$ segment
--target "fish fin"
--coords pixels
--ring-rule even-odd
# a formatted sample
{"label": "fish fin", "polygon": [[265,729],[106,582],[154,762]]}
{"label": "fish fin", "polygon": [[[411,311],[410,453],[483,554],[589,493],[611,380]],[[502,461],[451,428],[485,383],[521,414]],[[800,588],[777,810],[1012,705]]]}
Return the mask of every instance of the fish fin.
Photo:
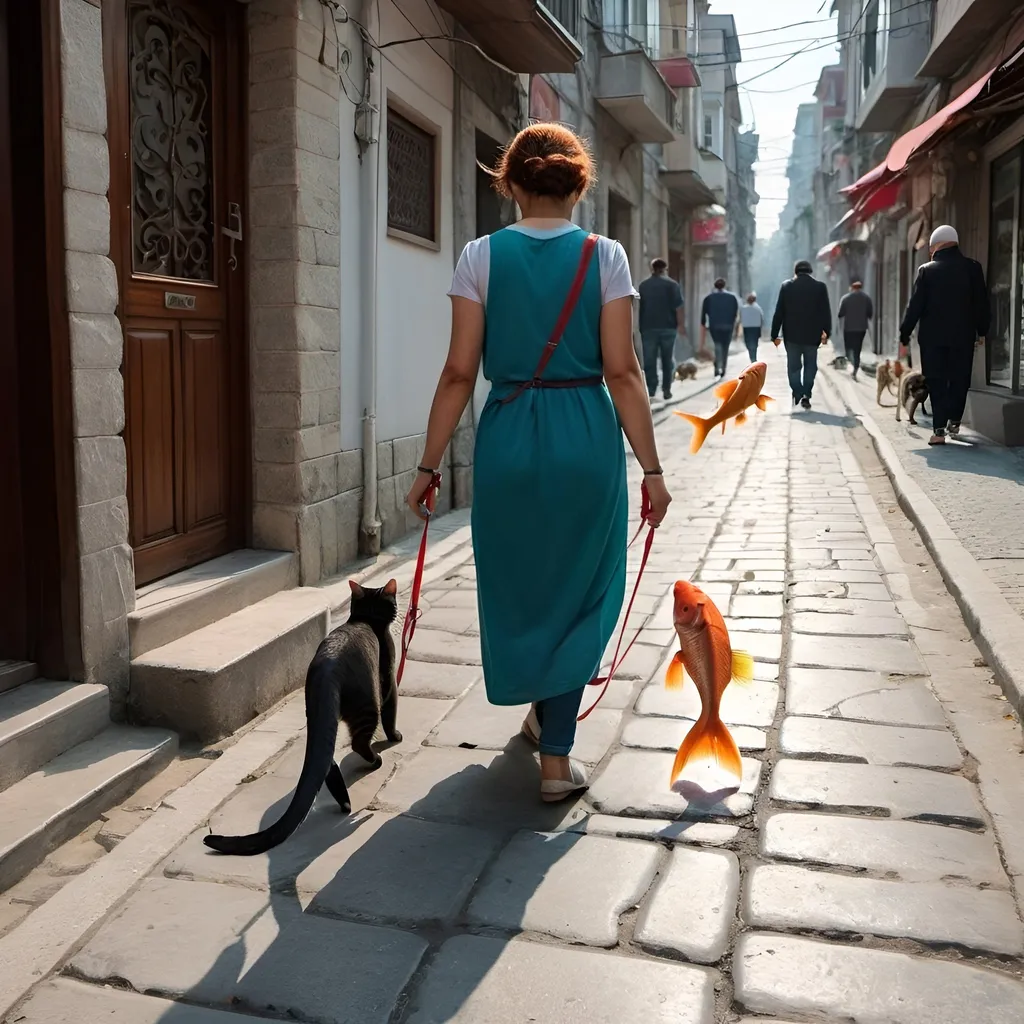
{"label": "fish fin", "polygon": [[691,442],[690,453],[695,454],[699,451],[709,432],[710,428],[710,421],[692,414],[674,410],[674,414],[684,419],[692,425],[694,429],[693,437]]}
{"label": "fish fin", "polygon": [[746,652],[733,650],[731,664],[732,680],[741,685],[748,685],[754,681],[754,658]]}
{"label": "fish fin", "polygon": [[724,419],[721,424],[721,432],[723,435],[726,431],[726,422]]}
{"label": "fish fin", "polygon": [[767,403],[775,401],[772,397],[762,394],[755,400],[754,404],[760,411],[764,412],[767,408]]}
{"label": "fish fin", "polygon": [[698,760],[708,760],[742,780],[743,771],[740,753],[735,741],[719,717],[704,722],[698,721],[686,735],[676,755],[670,777],[670,787],[674,784],[688,763]]}
{"label": "fish fin", "polygon": [[677,690],[683,688],[685,681],[685,672],[683,664],[681,651],[676,653],[669,665],[666,673],[665,684],[666,689],[673,690]]}
{"label": "fish fin", "polygon": [[714,396],[724,401],[731,397],[738,385],[738,381],[732,380],[719,384],[713,391]]}
{"label": "fish fin", "polygon": [[747,421],[747,416],[745,412],[741,411],[734,419],[734,425],[741,425]]}

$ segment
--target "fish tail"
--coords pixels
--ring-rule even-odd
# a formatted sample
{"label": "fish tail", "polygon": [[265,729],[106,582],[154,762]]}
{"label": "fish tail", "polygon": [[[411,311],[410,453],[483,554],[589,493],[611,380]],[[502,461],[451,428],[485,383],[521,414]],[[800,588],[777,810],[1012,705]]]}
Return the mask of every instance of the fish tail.
{"label": "fish tail", "polygon": [[699,451],[705,440],[710,430],[711,426],[710,421],[701,417],[691,414],[679,411],[674,411],[676,415],[684,419],[692,425],[694,429],[693,437],[691,442],[690,453],[695,454]]}
{"label": "fish tail", "polygon": [[708,760],[732,774],[738,779],[742,779],[742,764],[739,750],[733,738],[720,718],[716,716],[706,721],[697,721],[684,739],[676,755],[670,778],[670,787],[674,784],[688,763],[698,760]]}

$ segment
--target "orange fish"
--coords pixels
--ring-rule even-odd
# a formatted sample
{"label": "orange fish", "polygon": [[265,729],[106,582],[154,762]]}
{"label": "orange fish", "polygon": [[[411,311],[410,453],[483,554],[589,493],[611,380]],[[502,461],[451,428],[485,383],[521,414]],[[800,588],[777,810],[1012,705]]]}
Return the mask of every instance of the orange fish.
{"label": "orange fish", "polygon": [[737,379],[719,384],[713,393],[722,403],[709,419],[678,411],[674,413],[693,425],[694,431],[690,452],[694,454],[699,451],[707,436],[714,427],[720,424],[724,434],[726,421],[734,417],[737,425],[746,421],[746,410],[751,406],[755,406],[761,411],[765,411],[767,402],[775,400],[760,393],[765,381],[767,366],[765,362],[755,362],[746,368]]}
{"label": "orange fish", "polygon": [[732,679],[745,684],[753,680],[754,662],[749,654],[732,650],[723,617],[711,599],[697,586],[687,581],[677,581],[674,588],[674,627],[680,641],[680,648],[670,664],[666,678],[667,689],[680,689],[684,682],[684,669],[694,681],[702,701],[701,714],[684,739],[677,753],[670,778],[671,787],[689,761],[708,759],[741,779],[742,765],[738,747],[720,717],[719,710],[722,695]]}

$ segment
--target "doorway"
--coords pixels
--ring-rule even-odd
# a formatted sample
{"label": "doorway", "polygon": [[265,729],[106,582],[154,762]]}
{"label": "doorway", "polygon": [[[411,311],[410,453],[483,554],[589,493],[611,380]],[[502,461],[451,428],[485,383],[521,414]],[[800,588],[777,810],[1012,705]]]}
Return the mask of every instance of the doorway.
{"label": "doorway", "polygon": [[244,155],[246,151],[242,6],[228,0],[107,0],[104,10],[110,115],[112,251],[118,267],[121,320],[125,338],[124,373],[129,520],[137,586],[240,547],[245,541],[248,428],[248,394],[244,312]]}
{"label": "doorway", "polygon": [[476,171],[476,212],[475,237],[479,238],[493,233],[515,222],[515,209],[513,201],[504,199],[494,190],[490,176],[482,168],[495,168],[500,157],[501,147],[499,143],[482,132],[477,131],[475,141],[477,166]]}

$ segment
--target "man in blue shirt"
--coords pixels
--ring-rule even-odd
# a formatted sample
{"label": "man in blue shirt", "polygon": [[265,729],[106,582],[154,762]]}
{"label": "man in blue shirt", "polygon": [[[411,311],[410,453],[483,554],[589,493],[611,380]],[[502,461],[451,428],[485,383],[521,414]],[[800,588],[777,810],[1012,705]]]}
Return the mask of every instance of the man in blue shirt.
{"label": "man in blue shirt", "polygon": [[715,377],[723,378],[726,373],[730,345],[734,336],[738,336],[738,325],[739,301],[736,295],[725,290],[726,282],[722,277],[715,281],[714,291],[706,296],[703,302],[701,316],[701,350],[706,349],[706,334],[709,329],[715,348]]}
{"label": "man in blue shirt", "polygon": [[674,364],[673,353],[677,334],[684,331],[684,306],[680,285],[667,276],[667,263],[658,257],[651,262],[652,275],[639,285],[639,326],[643,348],[644,369],[650,398],[655,398],[658,384],[658,363],[661,362],[663,394],[666,400],[670,399]]}

